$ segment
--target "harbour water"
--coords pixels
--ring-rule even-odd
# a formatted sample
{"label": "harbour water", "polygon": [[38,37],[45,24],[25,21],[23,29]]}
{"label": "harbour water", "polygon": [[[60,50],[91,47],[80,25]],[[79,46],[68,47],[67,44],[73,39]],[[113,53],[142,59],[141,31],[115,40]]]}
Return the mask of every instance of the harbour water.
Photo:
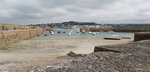
{"label": "harbour water", "polygon": [[[125,36],[133,38],[134,36],[134,34],[132,33],[125,32],[127,33],[123,32],[112,32],[114,33],[110,32],[94,32],[97,33],[93,35],[91,31],[91,34],[90,32],[80,33],[80,30],[66,29],[58,29],[54,30],[55,34],[53,35],[51,35],[51,33],[47,31],[48,32],[43,32],[46,34],[48,34],[48,36],[44,36],[43,34],[40,34],[40,36],[37,36],[30,39],[35,40],[40,40],[49,39],[64,38],[71,38],[84,39],[88,38],[91,39],[95,39],[93,38],[99,39],[103,39],[105,37],[110,37],[114,35],[123,36]],[[70,36],[68,36],[69,32],[72,32],[72,35]],[[61,33],[58,33],[59,32]]]}

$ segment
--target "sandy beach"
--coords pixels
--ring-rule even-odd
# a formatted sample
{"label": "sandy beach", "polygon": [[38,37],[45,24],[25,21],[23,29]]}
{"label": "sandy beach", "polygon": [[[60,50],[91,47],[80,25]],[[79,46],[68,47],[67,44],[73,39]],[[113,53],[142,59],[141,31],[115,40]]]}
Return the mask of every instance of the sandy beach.
{"label": "sandy beach", "polygon": [[[1,50],[0,53],[0,58],[1,56],[0,63],[0,70],[6,70],[11,68],[11,69],[15,67],[15,68],[17,68],[16,66],[23,65],[25,65],[26,66],[22,66],[23,67],[33,67],[37,65],[41,65],[54,60],[58,57],[63,56],[65,56],[68,52],[72,51],[78,54],[88,54],[93,52],[96,45],[105,45],[120,44],[127,43],[133,40],[134,39],[126,40],[118,40],[116,41],[110,40],[96,39],[98,38],[92,39],[82,39],[64,38],[57,38],[57,39],[39,40],[33,40],[31,39],[25,40],[5,46],[6,49],[7,47],[7,50]],[[43,61],[47,61],[48,62],[43,62]],[[20,68],[22,67],[20,66]]]}

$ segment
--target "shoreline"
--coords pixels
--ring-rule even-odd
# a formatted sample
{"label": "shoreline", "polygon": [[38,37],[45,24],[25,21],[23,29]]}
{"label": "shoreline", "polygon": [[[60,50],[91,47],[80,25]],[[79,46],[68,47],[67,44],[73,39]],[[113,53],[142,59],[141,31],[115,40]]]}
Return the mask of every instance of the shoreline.
{"label": "shoreline", "polygon": [[[12,44],[8,46],[8,52],[7,50],[3,52],[4,51],[0,51],[1,55],[2,56],[6,58],[2,59],[4,58],[1,58],[1,63],[3,59],[6,63],[6,61],[10,61],[10,63],[8,63],[8,65],[12,63],[11,62],[17,63],[22,62],[28,63],[31,68],[30,64],[31,65],[36,65],[37,62],[37,65],[39,60],[39,63],[42,62],[42,59],[47,59],[48,63],[50,61],[51,63],[53,57],[54,59],[54,60],[58,57],[65,56],[68,52],[73,51],[79,54],[89,54],[93,52],[94,50],[94,46],[99,45],[107,45],[123,43],[127,43],[130,41],[126,40],[116,41],[109,40],[111,41],[107,40],[90,39],[57,39],[41,40],[36,40],[36,41],[31,39],[29,40],[25,40]],[[22,65],[20,64],[18,65],[13,65],[16,66]],[[35,60],[35,64],[31,62],[34,62]],[[14,67],[12,66],[7,66],[10,67]],[[15,60],[12,60],[13,59]]]}
{"label": "shoreline", "polygon": [[[98,52],[93,52],[93,53],[80,56],[69,56],[65,57],[58,61],[57,61],[54,63],[44,66],[40,66],[33,69],[33,71],[37,71],[38,72],[42,71],[51,72],[67,72],[65,71],[74,72],[86,72],[84,71],[91,72],[99,72],[97,71],[106,72],[110,72],[108,71],[115,72],[117,71],[122,72],[134,72],[132,71],[141,72],[148,72],[150,70],[149,66],[150,66],[149,62],[150,56],[150,40],[142,40],[144,41],[133,42],[125,44],[112,45],[98,46],[96,47],[98,48],[102,48],[110,50],[108,51],[99,50]],[[115,51],[120,51],[120,53],[116,52]],[[114,51],[111,51],[112,48]]]}

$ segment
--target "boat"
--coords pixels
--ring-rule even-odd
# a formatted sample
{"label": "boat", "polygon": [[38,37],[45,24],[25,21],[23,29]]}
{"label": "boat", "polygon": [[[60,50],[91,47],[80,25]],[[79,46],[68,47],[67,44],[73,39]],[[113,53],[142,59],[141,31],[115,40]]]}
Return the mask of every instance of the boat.
{"label": "boat", "polygon": [[113,37],[117,37],[123,39],[131,39],[131,37],[125,36],[116,35],[112,35]]}
{"label": "boat", "polygon": [[68,36],[71,36],[72,34],[72,32],[69,32]]}
{"label": "boat", "polygon": [[52,30],[51,33],[51,35],[54,35],[55,34]]}
{"label": "boat", "polygon": [[114,37],[104,37],[104,39],[109,40],[122,40],[120,38]]}
{"label": "boat", "polygon": [[109,31],[106,33],[110,34],[114,34],[116,32],[112,31]]}
{"label": "boat", "polygon": [[87,31],[83,30],[80,32],[84,33]]}
{"label": "boat", "polygon": [[65,33],[67,32],[62,32]]}
{"label": "boat", "polygon": [[40,34],[36,35],[39,36],[40,36]]}
{"label": "boat", "polygon": [[131,39],[131,37],[124,36],[120,36],[121,39]]}
{"label": "boat", "polygon": [[104,39],[109,40],[121,40],[121,37],[118,35],[113,35],[110,37],[104,37]]}
{"label": "boat", "polygon": [[44,34],[44,36],[48,36],[48,34]]}
{"label": "boat", "polygon": [[89,34],[92,34],[92,32],[89,32]]}
{"label": "boat", "polygon": [[76,33],[81,33],[77,31]]}
{"label": "boat", "polygon": [[92,35],[96,35],[96,32],[93,32]]}
{"label": "boat", "polygon": [[61,31],[56,32],[59,33],[61,33]]}
{"label": "boat", "polygon": [[98,33],[100,32],[95,32]]}

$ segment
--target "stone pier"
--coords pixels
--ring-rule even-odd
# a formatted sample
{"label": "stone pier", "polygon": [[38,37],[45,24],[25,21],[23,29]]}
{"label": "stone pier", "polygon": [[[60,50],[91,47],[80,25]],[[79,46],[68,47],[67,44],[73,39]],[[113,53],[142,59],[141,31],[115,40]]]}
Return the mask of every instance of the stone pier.
{"label": "stone pier", "polygon": [[4,45],[18,41],[26,39],[37,35],[38,34],[42,33],[43,31],[43,29],[39,28],[40,29],[36,29],[24,30],[14,30],[4,31],[0,31],[0,45]]}
{"label": "stone pier", "polygon": [[150,39],[150,32],[136,32],[135,34],[134,41],[137,41]]}

